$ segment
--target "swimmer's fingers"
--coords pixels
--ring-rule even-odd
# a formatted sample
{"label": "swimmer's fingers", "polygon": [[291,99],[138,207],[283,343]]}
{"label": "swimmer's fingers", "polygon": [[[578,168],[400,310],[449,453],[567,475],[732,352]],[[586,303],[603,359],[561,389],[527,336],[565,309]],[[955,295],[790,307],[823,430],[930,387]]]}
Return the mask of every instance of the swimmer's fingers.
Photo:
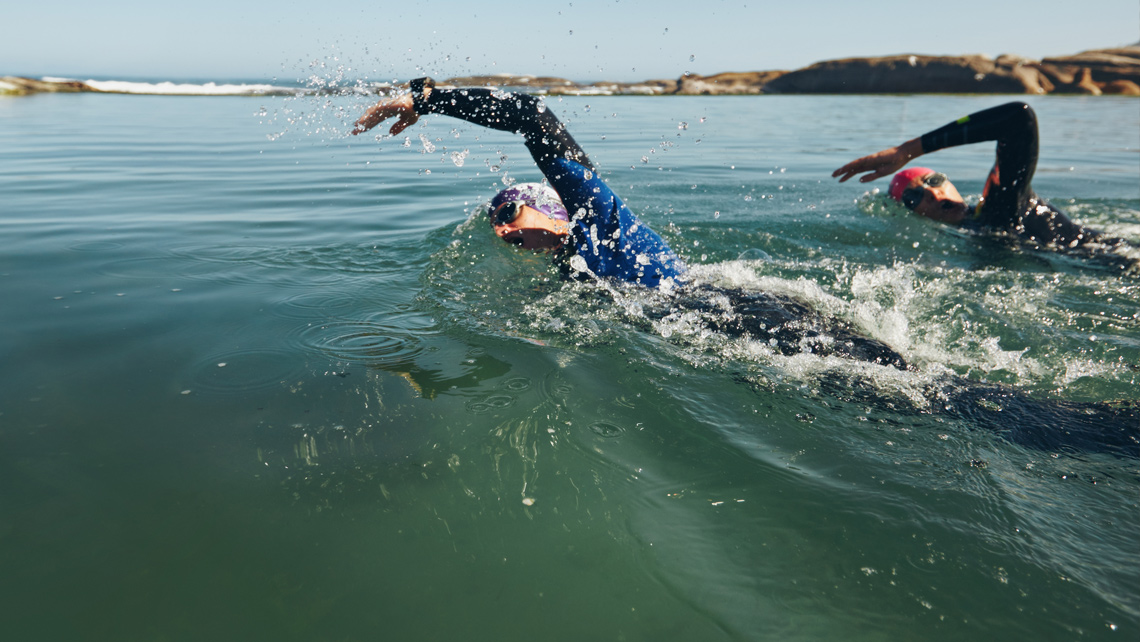
{"label": "swimmer's fingers", "polygon": [[870,155],[851,162],[841,167],[833,172],[832,177],[839,177],[839,182],[845,182],[856,175],[871,172],[868,176],[861,177],[860,180],[864,182],[877,178],[883,175],[879,167],[879,162],[876,158],[877,155]]}
{"label": "swimmer's fingers", "polygon": [[368,109],[363,116],[356,121],[355,126],[351,133],[353,135],[357,135],[365,132],[371,129],[384,120],[386,117],[378,104]]}
{"label": "swimmer's fingers", "polygon": [[860,177],[860,182],[869,182],[894,173],[908,162],[910,156],[900,148],[894,147],[855,160],[838,169],[833,173],[833,177],[839,177],[839,182],[844,182],[856,175],[861,174],[866,174]]}
{"label": "swimmer's fingers", "polygon": [[896,172],[906,165],[909,161],[923,154],[921,138],[915,138],[895,147],[888,148],[870,155],[855,160],[833,172],[833,176],[842,176],[839,182],[844,182],[856,174],[867,173],[859,178],[860,182],[869,182]]}
{"label": "swimmer's fingers", "polygon": [[389,131],[390,135],[395,136],[418,121],[418,115],[413,112],[400,114],[399,120],[393,124]]}
{"label": "swimmer's fingers", "polygon": [[383,121],[394,116],[399,118],[390,131],[393,135],[413,124],[419,117],[415,113],[410,95],[407,94],[383,100],[369,108],[355,124],[355,128],[350,132],[355,135],[368,131]]}
{"label": "swimmer's fingers", "polygon": [[840,183],[845,182],[862,171],[852,167],[853,163],[849,163],[833,172],[832,177],[838,177]]}

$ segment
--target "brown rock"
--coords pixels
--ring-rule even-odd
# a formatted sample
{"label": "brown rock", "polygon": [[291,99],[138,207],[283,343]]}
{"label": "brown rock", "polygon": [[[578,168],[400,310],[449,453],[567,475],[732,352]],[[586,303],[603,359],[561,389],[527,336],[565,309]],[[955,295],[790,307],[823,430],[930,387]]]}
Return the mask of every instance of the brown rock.
{"label": "brown rock", "polygon": [[1126,80],[1140,84],[1140,45],[1111,49],[1091,50],[1068,56],[1046,58],[1036,65],[1046,75],[1060,80],[1060,85],[1069,85],[1078,80],[1082,69],[1089,69],[1094,82],[1104,83],[1116,80]]}
{"label": "brown rock", "polygon": [[1113,80],[1100,85],[1102,93],[1108,95],[1140,96],[1140,84],[1129,80]]}
{"label": "brown rock", "polygon": [[959,56],[943,56],[901,55],[877,58],[857,58],[826,61],[781,75],[765,85],[764,93],[799,93],[806,94],[829,93],[845,94],[852,93],[1029,93],[1034,94],[1047,93],[1040,72],[1027,60],[1011,56],[1003,56],[996,60],[981,55]]}
{"label": "brown rock", "polygon": [[676,93],[692,95],[751,94],[761,94],[765,85],[786,73],[785,71],[763,71],[761,72],[726,72],[708,76],[689,74],[684,75],[677,83]]}

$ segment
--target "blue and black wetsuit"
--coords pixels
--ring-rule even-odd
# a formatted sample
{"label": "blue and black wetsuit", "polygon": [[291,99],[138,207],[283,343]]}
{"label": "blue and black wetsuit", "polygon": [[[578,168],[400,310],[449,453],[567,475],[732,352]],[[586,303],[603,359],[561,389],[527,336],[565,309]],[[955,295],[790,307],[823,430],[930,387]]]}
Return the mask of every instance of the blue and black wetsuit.
{"label": "blue and black wetsuit", "polygon": [[[584,151],[540,99],[530,95],[476,88],[444,89],[436,87],[429,77],[410,82],[416,114],[438,113],[493,129],[522,134],[534,161],[560,197],[572,220],[570,239],[555,256],[565,275],[571,278],[610,278],[656,288],[670,285],[670,308],[644,311],[652,318],[663,318],[678,308],[698,312],[710,327],[733,336],[747,336],[758,339],[789,355],[807,351],[823,355],[831,354],[902,368],[907,367],[904,358],[884,343],[861,335],[840,320],[823,316],[790,297],[738,289],[687,285],[684,278],[686,266],[657,233],[638,219],[600,177]],[[426,98],[423,88],[432,87]]]}
{"label": "blue and black wetsuit", "polygon": [[526,145],[538,167],[561,199],[571,218],[570,240],[558,255],[559,263],[565,272],[574,277],[610,277],[651,287],[661,287],[668,279],[676,283],[686,267],[658,234],[641,222],[599,176],[588,157],[553,113],[535,96],[479,88],[447,89],[434,88],[425,100],[422,89],[431,79],[420,79],[412,83],[415,110],[418,114],[436,113],[457,118],[493,129],[522,134]]}
{"label": "blue and black wetsuit", "polygon": [[1105,239],[1100,232],[1078,225],[1035,193],[1031,185],[1038,159],[1039,137],[1037,122],[1033,108],[1022,102],[1011,102],[971,114],[921,136],[923,153],[929,153],[946,148],[987,141],[997,141],[996,161],[988,176],[981,199],[972,216],[963,221],[962,226],[974,229],[987,228],[1012,232],[1033,243],[1071,248],[1093,241],[1115,243],[1119,239]]}

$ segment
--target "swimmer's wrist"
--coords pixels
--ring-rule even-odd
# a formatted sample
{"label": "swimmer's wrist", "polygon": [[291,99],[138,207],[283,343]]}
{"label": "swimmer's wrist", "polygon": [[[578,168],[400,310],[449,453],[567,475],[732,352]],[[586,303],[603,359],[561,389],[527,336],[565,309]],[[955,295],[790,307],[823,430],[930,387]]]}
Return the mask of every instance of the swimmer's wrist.
{"label": "swimmer's wrist", "polygon": [[417,115],[428,113],[429,109],[428,99],[432,90],[435,86],[435,81],[430,77],[424,77],[415,79],[409,82],[413,103],[413,108]]}
{"label": "swimmer's wrist", "polygon": [[924,154],[921,136],[907,141],[900,145],[898,149],[906,156],[906,160],[912,160]]}

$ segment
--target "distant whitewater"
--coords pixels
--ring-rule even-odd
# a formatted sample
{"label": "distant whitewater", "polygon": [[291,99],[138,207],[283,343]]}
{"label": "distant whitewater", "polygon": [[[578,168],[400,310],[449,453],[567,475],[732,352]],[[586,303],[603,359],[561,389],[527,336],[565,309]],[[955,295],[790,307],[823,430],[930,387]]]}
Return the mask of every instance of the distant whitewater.
{"label": "distant whitewater", "polygon": [[[298,93],[308,93],[307,89],[300,87],[291,87],[266,84],[242,84],[209,82],[201,83],[149,82],[116,80],[88,80],[79,81],[96,91],[112,93],[162,95],[202,95],[215,96],[232,95],[236,96],[247,95],[292,95]],[[77,79],[51,77],[43,77],[43,82],[54,83],[73,82]]]}
{"label": "distant whitewater", "polygon": [[58,77],[42,77],[40,82],[50,85],[78,85],[91,91],[109,93],[149,95],[206,96],[293,96],[319,94],[334,94],[375,93],[391,86],[386,83],[360,83],[349,86],[336,86],[325,83],[284,85],[263,83],[221,82],[195,82],[145,81],[79,79]]}

